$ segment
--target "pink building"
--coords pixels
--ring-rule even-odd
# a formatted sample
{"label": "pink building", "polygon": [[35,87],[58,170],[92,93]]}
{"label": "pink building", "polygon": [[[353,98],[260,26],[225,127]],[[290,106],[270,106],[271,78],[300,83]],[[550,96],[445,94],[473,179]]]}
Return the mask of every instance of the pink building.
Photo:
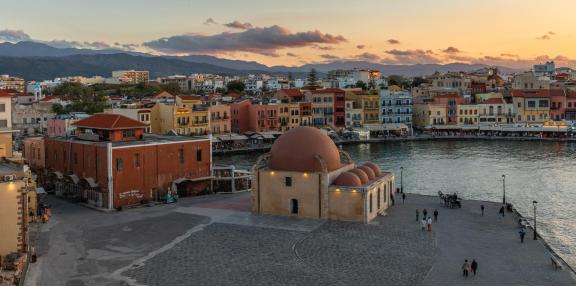
{"label": "pink building", "polygon": [[47,124],[48,133],[47,133],[49,137],[61,137],[73,135],[76,127],[72,124],[79,120],[87,117],[90,115],[83,113],[77,113],[73,114],[59,115],[54,118],[48,119]]}
{"label": "pink building", "polygon": [[230,106],[231,112],[231,120],[232,132],[237,133],[243,133],[250,130],[249,121],[251,101],[247,100],[243,100],[241,101],[232,103]]}
{"label": "pink building", "polygon": [[279,131],[280,126],[279,123],[278,111],[279,105],[266,105],[252,104],[249,109],[249,130],[255,132]]}
{"label": "pink building", "polygon": [[226,134],[231,132],[231,108],[229,105],[220,104],[216,105],[211,105],[208,110],[210,119],[209,121],[210,127],[209,127],[211,134]]}
{"label": "pink building", "polygon": [[565,116],[567,104],[567,89],[550,89],[550,102],[551,100],[550,109],[550,119],[557,121],[565,120]]}

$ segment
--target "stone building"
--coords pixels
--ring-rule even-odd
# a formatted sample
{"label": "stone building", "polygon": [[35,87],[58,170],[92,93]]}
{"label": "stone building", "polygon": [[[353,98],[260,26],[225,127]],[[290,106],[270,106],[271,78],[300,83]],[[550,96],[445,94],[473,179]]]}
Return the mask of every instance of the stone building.
{"label": "stone building", "polygon": [[315,128],[309,127],[298,127],[283,134],[273,145],[270,153],[261,156],[253,167],[252,200],[252,210],[258,214],[264,214],[304,218],[352,221],[368,223],[379,214],[383,214],[388,207],[392,205],[391,201],[394,195],[394,174],[382,172],[378,166],[372,163],[366,163],[362,165],[355,164],[347,153],[339,149],[325,133]]}

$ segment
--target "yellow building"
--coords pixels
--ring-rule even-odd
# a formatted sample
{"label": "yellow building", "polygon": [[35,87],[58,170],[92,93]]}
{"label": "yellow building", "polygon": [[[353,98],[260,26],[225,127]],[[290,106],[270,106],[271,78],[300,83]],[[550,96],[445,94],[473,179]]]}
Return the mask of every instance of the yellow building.
{"label": "yellow building", "polygon": [[413,117],[414,127],[421,128],[434,125],[442,125],[446,124],[447,120],[447,109],[446,105],[442,104],[414,104],[413,109]]}
{"label": "yellow building", "polygon": [[380,96],[376,94],[369,94],[363,91],[355,90],[351,90],[346,92],[346,101],[350,101],[353,106],[359,106],[362,110],[362,117],[361,115],[363,125],[368,125],[375,124],[373,125],[381,124],[379,116],[380,116]]}
{"label": "yellow building", "polygon": [[331,139],[320,130],[310,127],[298,127],[283,134],[273,145],[270,153],[261,156],[253,168],[252,209],[255,213],[315,219],[323,219],[353,221],[367,223],[386,210],[392,204],[391,200],[394,195],[394,174],[380,171],[379,167],[372,163],[366,163],[362,165],[356,165],[346,153],[338,149]]}
{"label": "yellow building", "polygon": [[204,135],[209,133],[209,114],[207,106],[187,106],[185,107],[172,104],[158,103],[151,109],[151,132],[157,134],[165,134],[172,131],[180,135]]}
{"label": "yellow building", "polygon": [[300,107],[298,103],[283,103],[278,105],[278,118],[280,127],[280,131],[284,132],[299,126],[301,121],[300,114]]}
{"label": "yellow building", "polygon": [[478,124],[479,120],[479,106],[475,104],[459,104],[461,105],[457,105],[457,114],[458,120],[457,118],[458,125],[463,125]]}

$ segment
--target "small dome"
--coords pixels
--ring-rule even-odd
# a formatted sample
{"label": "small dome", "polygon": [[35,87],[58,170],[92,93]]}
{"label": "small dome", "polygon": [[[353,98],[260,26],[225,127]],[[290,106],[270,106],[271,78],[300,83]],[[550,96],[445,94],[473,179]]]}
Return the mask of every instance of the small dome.
{"label": "small dome", "polygon": [[356,168],[349,171],[349,172],[353,173],[359,177],[361,181],[362,184],[369,182],[369,178],[367,174],[363,171],[360,169]]}
{"label": "small dome", "polygon": [[330,137],[318,129],[311,127],[301,126],[290,130],[283,134],[276,140],[271,149],[268,167],[273,170],[303,172],[323,172],[322,165],[316,156],[322,157],[328,172],[333,171],[341,167],[339,150]]}
{"label": "small dome", "polygon": [[370,167],[366,166],[361,166],[357,168],[360,169],[366,173],[369,179],[369,180],[373,180],[376,176],[374,172]]}
{"label": "small dome", "polygon": [[355,174],[351,172],[345,172],[340,174],[334,182],[334,185],[340,186],[353,187],[361,186],[362,184],[361,179]]}
{"label": "small dome", "polygon": [[382,173],[380,169],[377,164],[370,162],[368,162],[363,165],[371,168],[376,176],[378,177],[382,175]]}

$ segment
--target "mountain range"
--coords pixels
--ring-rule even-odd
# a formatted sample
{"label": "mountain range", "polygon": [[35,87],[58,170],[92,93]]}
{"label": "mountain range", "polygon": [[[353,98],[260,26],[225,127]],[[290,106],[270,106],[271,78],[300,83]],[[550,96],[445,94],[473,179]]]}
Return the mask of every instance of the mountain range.
{"label": "mountain range", "polygon": [[[57,48],[41,43],[25,41],[16,43],[0,43],[0,74],[8,74],[23,77],[29,80],[42,80],[75,75],[88,76],[109,76],[113,70],[132,69],[149,70],[152,78],[177,74],[186,75],[194,73],[209,73],[227,75],[240,75],[266,73],[279,75],[291,73],[296,77],[302,77],[313,68],[322,73],[338,69],[351,69],[355,68],[379,70],[385,75],[397,74],[407,76],[418,76],[429,75],[435,72],[462,71],[472,71],[487,67],[486,65],[461,63],[441,64],[388,65],[363,61],[337,61],[325,63],[318,63],[292,67],[286,66],[267,66],[254,61],[232,60],[206,55],[172,56],[159,56],[143,53],[112,49],[95,50],[91,49],[63,48]],[[499,67],[500,71],[506,74],[521,71],[505,67]]]}

